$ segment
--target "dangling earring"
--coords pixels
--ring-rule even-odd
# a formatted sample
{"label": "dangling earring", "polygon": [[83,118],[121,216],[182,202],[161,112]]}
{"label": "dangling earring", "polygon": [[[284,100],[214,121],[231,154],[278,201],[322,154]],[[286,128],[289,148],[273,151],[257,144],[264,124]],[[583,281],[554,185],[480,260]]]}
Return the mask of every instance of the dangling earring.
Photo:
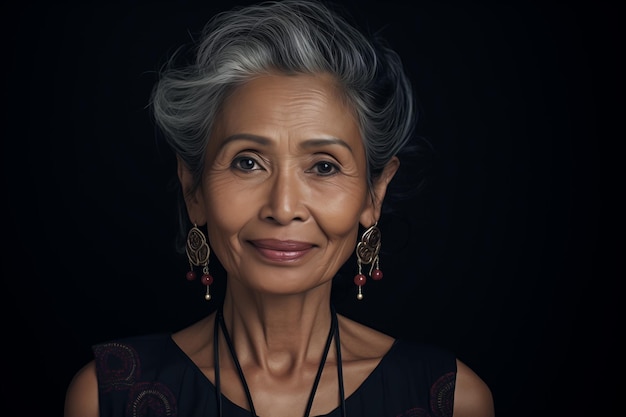
{"label": "dangling earring", "polygon": [[362,234],[361,239],[356,248],[356,252],[358,268],[358,273],[354,278],[354,282],[358,288],[357,300],[363,300],[362,286],[366,283],[366,277],[362,271],[362,264],[371,264],[369,274],[373,280],[382,280],[383,274],[379,267],[379,253],[381,245],[381,232],[376,223],[370,227]]}
{"label": "dangling earring", "polygon": [[208,265],[209,261],[210,249],[204,235],[194,222],[194,226],[190,230],[187,237],[186,247],[186,251],[190,267],[190,271],[186,273],[186,277],[189,281],[196,279],[196,274],[194,271],[193,266],[202,266],[203,275],[202,275],[201,280],[202,284],[206,286],[206,291],[205,298],[208,302],[211,298],[209,287],[213,282],[213,278],[209,273]]}

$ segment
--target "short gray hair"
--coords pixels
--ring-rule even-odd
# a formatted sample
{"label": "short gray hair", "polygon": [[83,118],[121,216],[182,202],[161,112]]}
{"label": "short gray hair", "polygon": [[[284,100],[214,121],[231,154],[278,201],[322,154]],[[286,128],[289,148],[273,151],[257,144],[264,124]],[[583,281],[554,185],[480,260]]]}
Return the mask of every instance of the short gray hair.
{"label": "short gray hair", "polygon": [[409,79],[406,75],[399,56],[380,39],[361,32],[344,17],[321,2],[310,0],[265,1],[253,6],[240,7],[215,15],[204,28],[201,37],[195,45],[193,62],[178,69],[174,63],[174,56],[163,68],[151,98],[151,105],[157,126],[161,129],[167,141],[193,175],[195,187],[199,184],[204,167],[205,153],[211,130],[223,102],[231,90],[255,77],[268,73],[291,74],[315,74],[328,73],[335,79],[339,89],[357,117],[366,153],[369,184],[410,139],[414,129],[416,108]]}

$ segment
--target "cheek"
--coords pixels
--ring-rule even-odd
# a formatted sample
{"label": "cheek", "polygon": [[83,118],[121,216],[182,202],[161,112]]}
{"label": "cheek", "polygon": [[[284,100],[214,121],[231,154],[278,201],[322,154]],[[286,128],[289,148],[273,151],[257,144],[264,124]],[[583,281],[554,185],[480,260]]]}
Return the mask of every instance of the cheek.
{"label": "cheek", "polygon": [[315,197],[315,205],[311,208],[319,225],[331,239],[353,239],[358,230],[359,218],[365,206],[365,196],[359,186],[353,187],[343,187],[334,191]]}
{"label": "cheek", "polygon": [[252,214],[251,211],[253,207],[250,203],[249,193],[241,192],[241,185],[227,179],[215,179],[207,183],[204,193],[204,201],[207,213],[207,226],[213,238],[222,240],[230,238],[238,232]]}

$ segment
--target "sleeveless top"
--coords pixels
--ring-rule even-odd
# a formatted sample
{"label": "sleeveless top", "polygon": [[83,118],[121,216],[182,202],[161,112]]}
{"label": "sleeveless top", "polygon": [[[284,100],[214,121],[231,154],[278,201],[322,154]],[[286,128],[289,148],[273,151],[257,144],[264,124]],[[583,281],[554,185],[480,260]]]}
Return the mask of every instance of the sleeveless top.
{"label": "sleeveless top", "polygon": [[[160,417],[164,416],[205,417],[217,416],[216,388],[213,384],[173,340],[168,333],[130,337],[99,344],[93,346],[99,389],[100,417]],[[456,375],[456,357],[449,352],[429,345],[397,339],[378,365],[356,391],[346,399],[346,414],[351,417],[451,417],[452,413]],[[250,417],[251,413],[222,396],[223,417]],[[338,408],[323,417],[341,417]]]}

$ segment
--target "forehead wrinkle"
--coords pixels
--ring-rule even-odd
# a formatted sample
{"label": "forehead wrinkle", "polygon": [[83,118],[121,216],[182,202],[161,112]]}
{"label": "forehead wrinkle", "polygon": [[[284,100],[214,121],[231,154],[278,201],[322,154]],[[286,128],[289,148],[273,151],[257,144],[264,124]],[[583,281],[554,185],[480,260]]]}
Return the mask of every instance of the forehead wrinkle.
{"label": "forehead wrinkle", "polygon": [[[336,127],[345,126],[346,119],[356,122],[353,112],[333,80],[324,76],[311,78],[322,81],[322,84],[305,82],[306,78],[297,78],[304,81],[295,88],[284,89],[281,78],[268,77],[269,83],[261,82],[262,78],[256,79],[236,89],[225,103],[222,119],[217,124],[222,126],[222,132],[231,135],[220,141],[219,149],[238,139],[248,140],[261,146],[270,147],[278,138],[299,139],[286,141],[302,150],[308,150],[312,148],[339,145],[354,153],[353,147],[348,144],[349,138],[343,138],[334,131]],[[276,105],[268,108],[265,104],[264,97],[272,97]],[[232,132],[233,127],[240,132]],[[251,111],[246,110],[249,104]]]}
{"label": "forehead wrinkle", "polygon": [[283,127],[289,130],[296,130],[308,131],[313,135],[299,145],[300,148],[305,149],[330,145],[341,145],[352,151],[347,142],[335,136],[327,129],[333,126],[320,126],[320,120],[328,118],[328,108],[334,108],[340,110],[333,115],[333,123],[340,127],[340,114],[344,114],[354,121],[353,114],[343,101],[334,94],[330,94],[322,89],[316,88],[303,91],[292,92],[286,97],[282,106],[274,111],[276,120],[283,124]]}
{"label": "forehead wrinkle", "polygon": [[[290,90],[286,92],[280,89],[277,96],[283,96],[285,100],[280,108],[276,109],[280,114],[281,119],[286,121],[292,118],[300,112],[309,113],[315,113],[324,114],[328,107],[344,107],[343,103],[335,98],[334,94],[330,94],[322,88],[308,86],[300,90]],[[276,88],[277,86],[271,86]]]}

